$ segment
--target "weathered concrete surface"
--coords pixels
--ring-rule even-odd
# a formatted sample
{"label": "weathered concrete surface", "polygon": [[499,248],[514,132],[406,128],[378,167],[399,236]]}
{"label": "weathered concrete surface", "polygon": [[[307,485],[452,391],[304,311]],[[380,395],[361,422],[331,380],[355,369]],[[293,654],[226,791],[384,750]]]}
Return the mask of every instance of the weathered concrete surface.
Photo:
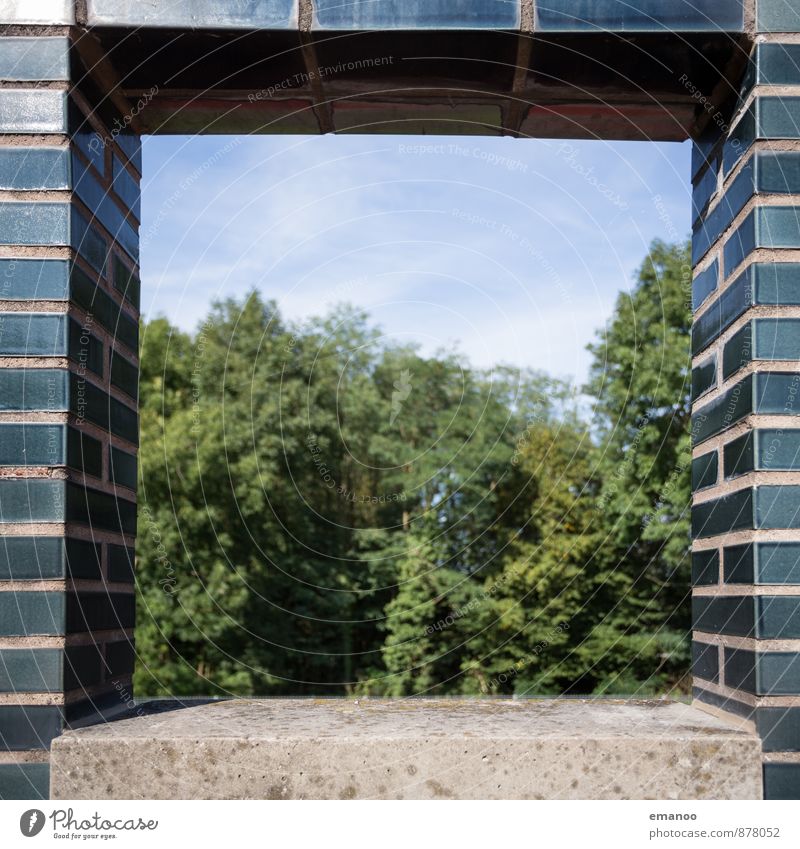
{"label": "weathered concrete surface", "polygon": [[264,799],[629,799],[761,799],[761,745],[758,738],[686,705],[666,701],[578,700],[392,700],[233,700],[147,715],[66,733],[52,744],[51,791],[52,799],[219,798]]}

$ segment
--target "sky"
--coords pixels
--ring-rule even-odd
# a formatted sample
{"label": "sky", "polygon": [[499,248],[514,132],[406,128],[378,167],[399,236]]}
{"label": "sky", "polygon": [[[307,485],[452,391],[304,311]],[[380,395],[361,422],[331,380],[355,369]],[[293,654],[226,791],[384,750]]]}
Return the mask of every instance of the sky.
{"label": "sky", "polygon": [[566,379],[585,381],[590,360],[586,348],[611,315],[619,291],[628,290],[652,239],[679,240],[690,233],[689,144],[415,136],[204,136],[145,138],[141,236],[142,310],[148,319],[162,314],[184,330],[195,330],[215,298],[240,297],[253,287],[277,303],[284,318],[299,321],[324,314],[339,302],[366,309],[389,342],[418,343],[423,354],[454,347],[479,368],[505,363],[536,368]]}

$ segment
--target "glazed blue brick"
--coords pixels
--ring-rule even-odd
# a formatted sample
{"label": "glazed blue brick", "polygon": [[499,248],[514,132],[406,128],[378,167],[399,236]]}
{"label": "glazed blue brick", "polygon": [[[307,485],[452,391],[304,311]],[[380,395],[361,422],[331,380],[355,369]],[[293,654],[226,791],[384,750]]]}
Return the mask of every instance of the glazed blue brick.
{"label": "glazed blue brick", "polygon": [[16,591],[12,592],[0,592],[0,636],[61,635],[65,634],[66,617],[65,593],[45,591]]}
{"label": "glazed blue brick", "polygon": [[115,136],[115,141],[130,164],[132,164],[140,176],[142,172],[142,146],[140,137],[130,132],[122,132]]}
{"label": "glazed blue brick", "polygon": [[752,305],[753,298],[751,276],[748,269],[744,272],[717,298],[712,302],[703,314],[694,320],[692,328],[692,352],[695,356],[714,341],[740,316]]}
{"label": "glazed blue brick", "polygon": [[71,24],[75,22],[73,0],[31,0],[25,0],[21,2],[4,2],[0,11],[0,24],[43,24],[48,26],[58,24]]}
{"label": "glazed blue brick", "polygon": [[753,412],[753,375],[749,375],[717,398],[694,411],[691,422],[692,442],[697,444],[721,432],[735,424],[744,417]]}
{"label": "glazed blue brick", "polygon": [[536,16],[535,30],[550,32],[578,31],[645,32],[717,32],[721,31],[740,32],[743,28],[743,10],[741,0],[672,0],[666,3],[661,0],[639,0],[635,4],[625,0],[541,0],[535,4]]}
{"label": "glazed blue brick", "polygon": [[[66,487],[66,501],[65,516],[66,520],[113,532],[134,535],[136,531],[136,504],[128,499],[112,495],[75,483],[69,482]],[[2,482],[0,482],[0,496],[2,493]]]}
{"label": "glazed blue brick", "polygon": [[719,166],[716,160],[715,151],[722,138],[722,131],[716,124],[710,123],[699,138],[693,139],[692,143],[691,166],[691,178],[693,183],[698,184],[698,177],[706,166],[710,165],[716,173]]}
{"label": "glazed blue brick", "polygon": [[764,789],[763,794],[765,800],[797,800],[800,796],[800,764],[786,763],[765,763],[763,768],[764,782]]}
{"label": "glazed blue brick", "polygon": [[22,245],[26,246],[39,245],[68,246],[70,242],[70,207],[68,203],[41,202],[9,202],[0,203],[0,245]]}
{"label": "glazed blue brick", "polygon": [[693,492],[716,484],[718,473],[718,455],[715,450],[692,460],[691,469],[691,483]]}
{"label": "glazed blue brick", "polygon": [[731,132],[723,148],[723,172],[726,177],[756,139],[794,139],[800,137],[800,97],[790,96],[765,96],[755,98]]}
{"label": "glazed blue brick", "polygon": [[92,324],[84,325],[70,318],[68,322],[68,356],[74,361],[87,368],[98,376],[102,377],[104,373],[104,345],[90,330]]}
{"label": "glazed blue brick", "polygon": [[718,649],[716,645],[695,641],[692,644],[692,675],[698,678],[715,683],[719,682],[719,668]]}
{"label": "glazed blue brick", "polygon": [[39,410],[44,411],[67,411],[69,407],[69,373],[64,369],[9,369],[0,369],[0,410],[9,411]]}
{"label": "glazed blue brick", "polygon": [[21,81],[65,81],[69,79],[69,42],[67,38],[59,37],[3,37],[0,41],[0,80]]}
{"label": "glazed blue brick", "polygon": [[757,7],[757,31],[762,32],[800,32],[800,2],[796,0],[758,0]]}
{"label": "glazed blue brick", "polygon": [[88,166],[84,165],[77,156],[73,156],[72,168],[75,192],[93,214],[92,222],[97,222],[105,228],[120,247],[128,253],[133,259],[138,261],[139,253],[139,242],[138,235],[108,191],[101,185]]}
{"label": "glazed blue brick", "polygon": [[110,477],[112,482],[132,489],[136,489],[137,481],[137,460],[136,456],[112,446],[110,449],[110,469],[111,473]]}
{"label": "glazed blue brick", "polygon": [[777,542],[771,543],[758,542],[737,546],[725,547],[724,552],[724,575],[726,583],[767,585],[800,584],[800,542]]}
{"label": "glazed blue brick", "polygon": [[73,522],[119,533],[136,534],[136,505],[131,501],[92,489],[83,485],[62,480],[40,479],[1,479],[0,484],[0,523],[34,522],[51,523]]}
{"label": "glazed blue brick", "polygon": [[695,586],[705,586],[715,584],[719,581],[720,564],[719,553],[718,549],[712,549],[704,551],[693,552],[691,556],[692,568],[692,584]]}
{"label": "glazed blue brick", "polygon": [[791,652],[763,652],[755,653],[749,650],[725,648],[724,653],[724,682],[726,686],[756,695],[794,695],[800,693],[800,654]]}
{"label": "glazed blue brick", "polygon": [[693,262],[697,262],[717,240],[753,196],[757,194],[790,194],[800,192],[800,154],[793,152],[756,152],[744,166],[716,205],[693,230]]}
{"label": "glazed blue brick", "polygon": [[765,752],[785,751],[800,751],[800,708],[780,707],[759,707],[756,712],[756,724],[757,732],[762,741],[762,745]]}
{"label": "glazed blue brick", "polygon": [[697,310],[718,287],[719,267],[717,259],[714,259],[710,266],[695,276],[692,285],[692,304],[693,310]]}
{"label": "glazed blue brick", "polygon": [[92,593],[68,594],[66,608],[66,625],[67,633],[76,633],[126,629],[133,626],[135,611],[135,597],[133,592],[120,593],[110,592]]}
{"label": "glazed blue brick", "polygon": [[113,544],[107,544],[108,558],[108,575],[109,581],[121,583],[134,583],[134,570],[135,554],[134,549],[125,546]]}
{"label": "glazed blue brick", "polygon": [[693,701],[699,701],[719,708],[727,712],[751,720],[754,718],[755,709],[741,701],[726,695],[711,692],[701,687],[693,687],[692,692]]}
{"label": "glazed blue brick", "polygon": [[0,356],[67,356],[67,318],[66,314],[44,313],[5,313],[0,316]]}
{"label": "glazed blue brick", "polygon": [[754,520],[753,505],[753,491],[750,487],[728,495],[693,506],[691,512],[692,520],[692,537],[696,539],[727,533],[731,531],[752,528]]}
{"label": "glazed blue brick", "polygon": [[779,360],[800,360],[800,319],[760,318],[751,321],[733,336],[725,346],[723,358],[723,376],[727,378],[752,360],[774,361]]}
{"label": "glazed blue brick", "polygon": [[69,262],[64,260],[18,259],[0,259],[0,300],[26,300],[30,299],[53,300],[66,300],[69,296]]}
{"label": "glazed blue brick", "polygon": [[51,741],[63,731],[64,720],[61,708],[53,706],[24,705],[0,706],[0,750],[11,751],[21,751],[37,749],[49,749]]}
{"label": "glazed blue brick", "polygon": [[692,533],[694,538],[702,538],[744,529],[800,529],[800,485],[767,485],[743,489],[716,499],[692,506]]}
{"label": "glazed blue brick", "polygon": [[183,29],[196,29],[200,28],[256,30],[261,29],[295,30],[297,26],[297,0],[250,0],[244,3],[219,2],[219,0],[175,0],[159,3],[143,3],[135,0],[87,0],[88,24],[93,26],[146,27],[165,27]]}
{"label": "glazed blue brick", "polygon": [[792,248],[800,246],[800,211],[799,207],[770,206],[754,208],[726,242],[723,251],[726,275],[731,273],[753,250],[760,248]]}
{"label": "glazed blue brick", "polygon": [[692,225],[704,213],[709,202],[717,187],[717,168],[715,162],[703,172],[701,177],[694,187],[692,193]]}
{"label": "glazed blue brick", "polygon": [[119,257],[115,255],[114,262],[113,284],[115,289],[121,293],[125,299],[138,311],[140,302],[140,281],[135,271],[125,265]]}
{"label": "glazed blue brick", "polygon": [[62,134],[67,132],[67,93],[62,91],[39,89],[0,89],[0,133],[27,133]]}
{"label": "glazed blue brick", "polygon": [[105,239],[91,223],[73,206],[71,210],[71,217],[70,221],[71,227],[69,244],[82,255],[95,271],[104,276],[107,270],[107,263],[109,247]]}
{"label": "glazed blue brick", "polygon": [[124,404],[87,380],[83,379],[77,375],[70,374],[70,409],[77,415],[79,420],[85,419],[121,437],[134,444],[138,444],[138,416],[135,410]]}
{"label": "glazed blue brick", "polygon": [[49,763],[0,763],[0,800],[45,800],[49,798]]}
{"label": "glazed blue brick", "polygon": [[95,169],[100,177],[106,177],[105,154],[105,147],[102,137],[97,133],[92,125],[73,101],[69,101],[68,108],[70,135],[76,148]]}
{"label": "glazed blue brick", "polygon": [[100,543],[60,536],[1,536],[0,541],[0,580],[39,580],[73,578],[101,579],[101,548]]}
{"label": "glazed blue brick", "polygon": [[0,148],[0,189],[11,190],[54,190],[69,189],[71,181],[69,152],[63,148]]}
{"label": "glazed blue brick", "polygon": [[74,302],[93,316],[94,320],[112,335],[116,341],[121,342],[133,351],[138,353],[138,339],[139,323],[127,314],[116,301],[100,288],[77,266],[73,266],[71,272],[71,297]]}
{"label": "glazed blue brick", "polygon": [[755,429],[727,444],[724,448],[724,473],[726,478],[754,471],[766,470],[789,471],[800,469],[800,430]]}
{"label": "glazed blue brick", "polygon": [[98,477],[102,474],[101,444],[96,440],[64,424],[26,423],[0,423],[0,466],[67,466],[84,471]]}
{"label": "glazed blue brick", "polygon": [[703,363],[692,369],[691,379],[692,381],[692,389],[691,396],[693,401],[712,388],[716,387],[716,357],[711,357]]}
{"label": "glazed blue brick", "polygon": [[0,692],[57,692],[61,690],[63,682],[63,651],[60,649],[0,648]]}
{"label": "glazed blue brick", "polygon": [[518,0],[348,0],[316,0],[315,28],[322,30],[461,29],[518,29],[520,22],[520,9]]}
{"label": "glazed blue brick", "polygon": [[750,413],[756,413],[768,415],[800,415],[800,378],[797,374],[778,372],[760,372],[746,377],[716,399],[706,405],[696,409],[692,416],[692,444],[697,444],[727,429]]}
{"label": "glazed blue brick", "polygon": [[130,173],[117,156],[113,153],[112,158],[113,190],[134,214],[137,220],[141,220],[141,193],[138,181],[132,177]]}
{"label": "glazed blue brick", "polygon": [[767,85],[787,85],[800,84],[800,44],[769,42],[755,45],[754,52],[743,88],[745,94],[754,84]]}
{"label": "glazed blue brick", "polygon": [[112,350],[111,353],[111,383],[117,388],[124,392],[136,401],[138,393],[138,384],[139,370],[135,365],[120,354]]}
{"label": "glazed blue brick", "polygon": [[695,596],[692,601],[692,608],[694,628],[704,632],[762,639],[794,639],[800,636],[800,597],[786,596]]}

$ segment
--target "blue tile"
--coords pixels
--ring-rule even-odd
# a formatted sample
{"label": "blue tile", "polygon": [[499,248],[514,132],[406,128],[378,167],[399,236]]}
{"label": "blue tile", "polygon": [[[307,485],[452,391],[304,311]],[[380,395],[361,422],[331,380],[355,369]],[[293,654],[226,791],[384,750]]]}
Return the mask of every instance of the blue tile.
{"label": "blue tile", "polygon": [[62,689],[63,675],[63,653],[61,649],[0,648],[0,692],[58,692]]}
{"label": "blue tile", "polygon": [[713,536],[736,530],[753,528],[753,490],[749,488],[693,506],[691,511],[692,537],[696,539]]}
{"label": "blue tile", "polygon": [[14,592],[0,592],[0,635],[7,636],[48,635],[65,635],[66,615],[65,595],[61,592],[39,591],[16,591]]}
{"label": "blue tile", "polygon": [[78,423],[85,419],[121,437],[134,444],[138,444],[138,416],[136,411],[108,394],[104,390],[75,374],[70,374],[71,411],[77,416]]}
{"label": "blue tile", "polygon": [[552,32],[605,30],[615,32],[717,32],[721,31],[738,32],[743,31],[743,10],[741,0],[652,0],[639,0],[635,3],[625,0],[537,0],[535,30]]}
{"label": "blue tile", "polygon": [[96,285],[97,284],[76,265],[71,268],[71,297],[75,303],[91,314],[98,324],[108,331],[116,341],[125,345],[134,352],[138,352],[138,342],[139,324],[124,311],[116,301]]}
{"label": "blue tile", "polygon": [[717,187],[717,168],[713,165],[704,171],[700,179],[694,187],[692,194],[692,225],[703,214],[709,202]]}
{"label": "blue tile", "polygon": [[122,294],[125,299],[138,311],[140,303],[140,280],[136,273],[126,265],[122,261],[119,257],[115,255],[113,264],[114,268],[113,281],[114,288]]}
{"label": "blue tile", "polygon": [[33,410],[54,411],[67,411],[69,403],[68,381],[69,375],[65,369],[9,369],[0,369],[0,410],[13,411]]}
{"label": "blue tile", "polygon": [[724,380],[733,375],[752,360],[752,322],[749,322],[730,338],[728,342],[724,344],[722,371]]}
{"label": "blue tile", "polygon": [[0,705],[0,751],[22,751],[36,749],[49,749],[51,741],[63,731],[64,719],[60,708],[52,706],[28,706],[16,705],[8,706]]}
{"label": "blue tile", "polygon": [[0,541],[0,580],[35,580],[58,579],[70,577],[76,578],[99,579],[101,575],[100,544],[61,536],[1,536]]}
{"label": "blue tile", "polygon": [[30,299],[53,300],[66,300],[69,296],[69,263],[65,260],[15,259],[0,259],[0,300],[26,300]]}
{"label": "blue tile", "polygon": [[770,206],[755,208],[726,242],[724,248],[724,261],[727,277],[755,248],[791,248],[800,246],[800,207]]}
{"label": "blue tile", "polygon": [[800,2],[796,0],[760,0],[757,4],[757,31],[762,32],[800,32]]}
{"label": "blue tile", "polygon": [[68,483],[66,494],[66,519],[93,527],[120,533],[132,535],[136,533],[136,504],[124,498],[111,495],[74,483]]}
{"label": "blue tile", "polygon": [[753,411],[753,376],[748,376],[711,402],[693,411],[691,423],[692,444],[697,444],[727,429]]}
{"label": "blue tile", "polygon": [[13,190],[55,190],[68,189],[70,185],[70,163],[69,154],[66,149],[40,147],[42,148],[0,148],[0,189]]}
{"label": "blue tile", "polygon": [[72,169],[75,192],[92,213],[91,223],[97,222],[104,227],[121,248],[137,261],[139,256],[139,242],[138,235],[108,191],[100,184],[90,168],[73,155]]}
{"label": "blue tile", "polygon": [[753,63],[753,84],[776,85],[787,85],[800,84],[800,44],[770,42],[756,44]]}
{"label": "blue tile", "polygon": [[716,484],[718,473],[718,455],[716,450],[710,452],[692,460],[691,469],[691,483],[693,492]]}
{"label": "blue tile", "polygon": [[725,583],[755,584],[762,585],[800,584],[800,542],[786,542],[764,543],[759,542],[724,548],[724,561]]}
{"label": "blue tile", "polygon": [[71,210],[71,236],[69,244],[80,253],[96,272],[102,276],[106,276],[109,248],[105,239],[91,223],[73,206]]}
{"label": "blue tile", "polygon": [[142,3],[138,0],[87,0],[88,22],[90,26],[145,27],[166,27],[184,29],[240,29],[247,30],[270,29],[284,30],[297,28],[297,0],[249,0],[243,3],[220,2],[216,0],[174,0],[164,3]]}
{"label": "blue tile", "polygon": [[66,514],[66,481],[47,479],[0,479],[0,523],[32,522],[55,523],[64,521]]}
{"label": "blue tile", "polygon": [[755,610],[752,596],[693,596],[692,601],[692,620],[694,629],[708,633],[749,637],[755,635]]}
{"label": "blue tile", "polygon": [[134,573],[135,553],[134,549],[124,546],[112,544],[108,544],[108,575],[109,581],[123,583],[134,583]]}
{"label": "blue tile", "polygon": [[760,486],[755,489],[754,510],[755,527],[763,529],[800,529],[800,486],[786,485],[784,486]]}
{"label": "blue tile", "polygon": [[518,29],[520,22],[520,0],[316,0],[315,28],[323,30],[458,29]]}
{"label": "blue tile", "polygon": [[697,552],[692,552],[692,584],[695,586],[700,586],[716,584],[719,580],[719,567],[720,565],[718,548]]}
{"label": "blue tile", "polygon": [[756,616],[756,636],[760,639],[795,639],[800,638],[800,596],[755,596]]}
{"label": "blue tile", "polygon": [[0,244],[32,246],[37,245],[68,246],[70,242],[70,206],[66,203],[38,202],[4,202],[0,207]]}
{"label": "blue tile", "polygon": [[698,678],[715,683],[719,682],[719,668],[718,649],[716,645],[695,641],[692,644],[692,675]]}
{"label": "blue tile", "polygon": [[763,768],[764,782],[764,800],[800,800],[800,764],[790,763],[766,763]]}
{"label": "blue tile", "polygon": [[47,800],[49,796],[49,763],[1,763],[0,768],[0,800]]}
{"label": "blue tile", "polygon": [[69,42],[67,38],[59,37],[3,37],[0,41],[0,80],[37,81],[69,81]]}
{"label": "blue tile", "polygon": [[0,317],[0,356],[67,356],[67,318],[66,314],[44,313],[2,313]]}
{"label": "blue tile", "polygon": [[110,478],[113,483],[135,490],[137,485],[137,460],[136,456],[112,446],[110,448],[110,469],[111,473]]}
{"label": "blue tile", "polygon": [[73,361],[88,369],[98,376],[102,377],[104,373],[104,346],[101,340],[91,333],[90,328],[94,324],[88,322],[85,326],[71,318],[68,322],[69,330],[68,355]]}
{"label": "blue tile", "polygon": [[702,315],[694,319],[691,334],[692,354],[696,355],[715,340],[738,318],[752,305],[753,295],[750,268],[748,268],[717,298],[712,302]]}
{"label": "blue tile", "polygon": [[707,391],[716,386],[716,357],[712,357],[691,370],[692,387],[691,396],[693,402]]}
{"label": "blue tile", "polygon": [[[789,751],[800,751],[800,708],[782,707],[760,707],[756,712],[756,722],[757,732],[761,738],[764,752]],[[800,785],[796,789],[800,792]]]}
{"label": "blue tile", "polygon": [[138,385],[139,371],[137,367],[117,352],[113,350],[111,352],[111,381],[112,385],[129,395],[132,399],[136,400],[138,395]]}
{"label": "blue tile", "polygon": [[755,695],[794,695],[800,693],[800,654],[793,652],[761,652],[757,653],[747,650],[726,648],[724,654],[724,673],[726,686],[733,687]]}
{"label": "blue tile", "polygon": [[744,326],[725,345],[723,356],[723,375],[726,379],[742,367],[754,360],[768,361],[785,360],[800,360],[800,319],[762,318],[753,320]]}
{"label": "blue tile", "polygon": [[792,471],[800,468],[800,430],[783,429],[783,430],[759,428],[749,432],[724,446],[724,469],[726,478],[757,470]]}
{"label": "blue tile", "polygon": [[115,153],[112,157],[113,190],[134,214],[137,220],[141,220],[141,194],[139,183],[134,179]]}
{"label": "blue tile", "polygon": [[45,89],[0,89],[0,133],[26,133],[61,134],[67,132],[67,92]]}
{"label": "blue tile", "polygon": [[716,258],[706,269],[695,276],[692,285],[692,304],[693,310],[697,310],[713,292],[718,288],[719,267],[718,260]]}

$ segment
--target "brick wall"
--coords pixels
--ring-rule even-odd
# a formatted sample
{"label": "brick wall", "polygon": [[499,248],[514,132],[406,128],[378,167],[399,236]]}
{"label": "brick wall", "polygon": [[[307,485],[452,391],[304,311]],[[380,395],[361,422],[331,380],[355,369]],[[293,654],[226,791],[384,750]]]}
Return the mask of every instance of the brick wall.
{"label": "brick wall", "polygon": [[[133,580],[137,438],[138,254],[140,144],[135,134],[117,131],[126,121],[82,66],[71,28],[10,26],[0,33],[0,536],[0,798],[32,798],[48,796],[48,744],[65,726],[93,722],[124,709],[132,694],[134,597]],[[69,23],[69,13],[53,9],[51,19]]]}
{"label": "brick wall", "polygon": [[800,4],[763,0],[758,5],[758,37],[734,117],[729,123],[713,120],[707,136],[695,145],[693,160],[694,205],[693,364],[693,553],[694,695],[696,702],[753,726],[763,738],[765,798],[800,798],[800,388],[800,35],[786,30],[800,31]]}

